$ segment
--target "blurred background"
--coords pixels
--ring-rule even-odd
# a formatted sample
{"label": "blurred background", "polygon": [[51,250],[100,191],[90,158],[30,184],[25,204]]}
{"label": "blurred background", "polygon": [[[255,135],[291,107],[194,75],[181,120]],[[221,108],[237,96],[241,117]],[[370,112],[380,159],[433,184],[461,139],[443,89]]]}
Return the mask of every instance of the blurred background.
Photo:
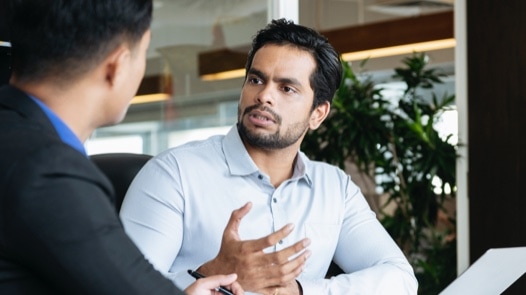
{"label": "blurred background", "polygon": [[[454,1],[442,0],[425,1],[339,0],[267,1],[255,0],[155,0],[151,44],[149,48],[146,74],[138,94],[142,96],[136,99],[129,109],[126,119],[120,125],[98,129],[86,145],[88,153],[125,152],[155,154],[165,149],[191,140],[205,138],[213,134],[224,134],[236,120],[238,99],[243,80],[244,70],[236,77],[227,79],[203,78],[202,71],[208,66],[212,72],[215,67],[232,60],[243,67],[252,36],[272,18],[284,16],[304,25],[326,32],[403,18],[408,18],[452,10]],[[400,84],[392,80],[393,68],[400,65],[404,55],[396,54],[390,56],[370,59],[363,68],[389,91],[398,91]],[[445,80],[444,91],[454,92],[454,48],[429,51],[430,65],[441,68],[448,76]],[[337,38],[353,43],[353,35],[344,34]],[[275,12],[278,5],[285,5],[282,11]],[[454,129],[457,124],[454,120],[450,124]],[[374,38],[383,38],[377,34]],[[330,42],[337,41],[330,38]]]}

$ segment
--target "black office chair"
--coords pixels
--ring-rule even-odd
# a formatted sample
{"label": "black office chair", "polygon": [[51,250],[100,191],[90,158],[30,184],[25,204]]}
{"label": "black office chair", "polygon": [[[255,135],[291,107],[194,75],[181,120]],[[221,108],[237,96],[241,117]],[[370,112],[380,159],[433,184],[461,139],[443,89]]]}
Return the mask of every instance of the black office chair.
{"label": "black office chair", "polygon": [[98,154],[90,156],[91,159],[109,179],[113,185],[115,190],[116,206],[117,211],[121,209],[122,202],[129,186],[138,172],[151,157],[153,156],[144,154],[120,153],[108,153],[104,154]]}

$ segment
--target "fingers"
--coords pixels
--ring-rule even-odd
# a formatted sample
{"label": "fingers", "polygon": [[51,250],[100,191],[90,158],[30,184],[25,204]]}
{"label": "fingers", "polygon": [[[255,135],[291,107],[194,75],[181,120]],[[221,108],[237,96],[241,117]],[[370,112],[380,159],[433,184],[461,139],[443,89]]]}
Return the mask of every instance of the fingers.
{"label": "fingers", "polygon": [[228,275],[217,275],[208,277],[205,279],[212,279],[210,283],[214,289],[215,288],[221,286],[223,286],[230,285],[236,281],[237,277],[237,275],[235,274],[230,274]]}
{"label": "fingers", "polygon": [[273,264],[279,265],[284,264],[290,261],[309,246],[311,242],[309,238],[305,238],[297,242],[292,245],[277,252],[272,253],[272,255],[267,255],[268,263]]}
{"label": "fingers", "polygon": [[[271,277],[267,277],[266,282],[272,285],[282,285],[294,280],[300,275],[304,268],[306,261],[311,255],[311,250],[305,250],[300,254],[284,263],[280,264],[272,264],[270,273],[273,275]],[[273,254],[282,254],[277,252]]]}
{"label": "fingers", "polygon": [[305,264],[307,260],[311,254],[311,250],[306,250],[288,263],[282,264],[278,271],[278,273],[282,274],[281,281],[276,282],[276,284],[281,284],[285,282],[288,282],[297,278],[302,272],[304,268]]}
{"label": "fingers", "polygon": [[243,206],[233,211],[224,231],[220,250],[217,257],[199,267],[204,274],[213,274],[235,272],[239,274],[238,281],[231,284],[224,284],[233,290],[239,290],[234,294],[242,294],[241,284],[247,291],[253,291],[272,286],[283,286],[291,281],[295,283],[295,278],[299,276],[304,268],[305,262],[310,255],[310,251],[305,249],[310,245],[310,239],[303,239],[277,252],[265,253],[265,249],[273,246],[290,235],[294,229],[294,224],[288,224],[277,231],[259,239],[242,241],[238,232],[242,220],[252,208],[252,203],[248,202]]}
{"label": "fingers", "polygon": [[239,295],[243,295],[245,294],[243,289],[239,283],[237,282],[232,283],[234,284],[229,285],[229,288],[234,294]]}
{"label": "fingers", "polygon": [[250,210],[252,206],[252,202],[247,202],[247,203],[238,209],[234,210],[231,214],[231,216],[226,226],[224,233],[229,232],[233,232],[237,233],[239,229],[239,226],[241,222],[241,220]]}
{"label": "fingers", "polygon": [[286,237],[292,232],[294,228],[294,224],[288,224],[284,226],[284,227],[277,231],[271,234],[259,239],[253,241],[253,245],[255,249],[261,249],[261,250],[274,245]]}
{"label": "fingers", "polygon": [[[244,250],[248,252],[257,252],[274,245],[286,237],[292,232],[294,228],[294,224],[287,224],[279,230],[265,237],[247,242],[244,247]],[[236,240],[240,240],[238,232],[240,224],[243,217],[250,211],[252,207],[252,203],[248,202],[243,206],[233,211],[229,220],[223,233],[223,243],[232,239]]]}
{"label": "fingers", "polygon": [[276,252],[264,254],[265,264],[269,267],[263,272],[266,274],[265,281],[269,286],[281,286],[291,281],[293,281],[300,275],[304,268],[306,261],[311,256],[311,250],[306,249],[310,244],[310,239],[304,239],[288,247]]}
{"label": "fingers", "polygon": [[233,286],[237,289],[234,291],[233,289],[235,295],[244,294],[242,289],[238,284],[234,284],[237,278],[237,274],[230,274],[228,275],[216,275],[203,278],[197,280],[186,289],[185,288],[185,293],[189,295],[196,295],[213,294],[214,291],[221,286]]}

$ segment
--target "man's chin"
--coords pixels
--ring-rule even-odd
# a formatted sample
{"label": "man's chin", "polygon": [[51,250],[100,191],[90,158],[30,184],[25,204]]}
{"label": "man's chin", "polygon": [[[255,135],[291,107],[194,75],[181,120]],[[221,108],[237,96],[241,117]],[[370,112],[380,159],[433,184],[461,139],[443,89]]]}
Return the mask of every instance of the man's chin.
{"label": "man's chin", "polygon": [[107,127],[116,125],[120,123],[124,120],[126,113],[125,111],[124,113],[119,116],[118,116],[115,118],[106,122],[105,122],[101,125],[98,127]]}

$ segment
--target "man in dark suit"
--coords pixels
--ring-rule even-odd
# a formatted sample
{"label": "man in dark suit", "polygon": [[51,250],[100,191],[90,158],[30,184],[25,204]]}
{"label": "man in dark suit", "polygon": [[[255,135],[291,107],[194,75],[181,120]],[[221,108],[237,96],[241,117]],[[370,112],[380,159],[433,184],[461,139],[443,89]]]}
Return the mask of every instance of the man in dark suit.
{"label": "man in dark suit", "polygon": [[[10,18],[13,68],[10,85],[0,87],[0,294],[183,294],[172,283],[155,270],[125,234],[113,203],[113,189],[107,178],[91,163],[84,150],[83,143],[97,127],[116,123],[122,120],[144,74],[146,50],[149,44],[152,0],[107,0],[103,1],[83,0],[11,0],[10,5]],[[238,294],[243,294],[233,275],[206,278],[198,281],[184,291],[188,294],[218,294],[214,289],[220,285],[228,285]]]}

